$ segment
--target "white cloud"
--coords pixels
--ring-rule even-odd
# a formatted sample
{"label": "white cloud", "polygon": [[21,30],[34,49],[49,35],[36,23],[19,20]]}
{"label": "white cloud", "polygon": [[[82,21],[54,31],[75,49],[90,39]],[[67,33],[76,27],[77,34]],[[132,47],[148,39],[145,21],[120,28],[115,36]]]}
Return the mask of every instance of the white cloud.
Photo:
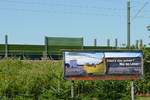
{"label": "white cloud", "polygon": [[138,53],[132,52],[134,53],[130,52],[106,52],[105,55],[106,59],[108,57],[113,57],[111,58],[116,57],[142,57],[142,53]]}
{"label": "white cloud", "polygon": [[94,58],[83,56],[73,56],[67,55],[65,56],[65,60],[68,64],[70,61],[71,60],[77,60],[77,63],[81,65],[88,63],[90,64],[95,63],[95,64],[100,62],[103,61],[99,58],[98,60],[98,58]]}

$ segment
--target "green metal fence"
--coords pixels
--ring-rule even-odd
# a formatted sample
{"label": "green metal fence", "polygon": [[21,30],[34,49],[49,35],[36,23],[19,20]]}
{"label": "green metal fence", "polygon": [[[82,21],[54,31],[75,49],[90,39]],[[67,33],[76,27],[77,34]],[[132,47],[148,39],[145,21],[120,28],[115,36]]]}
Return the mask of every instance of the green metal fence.
{"label": "green metal fence", "polygon": [[81,47],[83,46],[83,38],[73,38],[59,37],[46,37],[47,39],[47,45],[52,46],[73,46],[76,47],[74,46]]}

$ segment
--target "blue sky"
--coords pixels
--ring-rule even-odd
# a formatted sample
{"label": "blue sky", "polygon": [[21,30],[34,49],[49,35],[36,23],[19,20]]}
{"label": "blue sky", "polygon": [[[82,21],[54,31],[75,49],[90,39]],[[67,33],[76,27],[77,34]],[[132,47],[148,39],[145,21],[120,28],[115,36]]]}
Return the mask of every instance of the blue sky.
{"label": "blue sky", "polygon": [[[0,43],[4,43],[4,35],[8,33],[9,39],[9,43],[22,44],[44,44],[44,36],[48,36],[53,37],[57,36],[66,37],[84,37],[84,45],[93,45],[93,39],[96,38],[98,42],[98,45],[105,45],[108,38],[111,40],[111,45],[114,45],[114,39],[118,37],[119,45],[126,43],[126,31],[127,27],[126,22],[126,0],[31,0],[0,0]],[[143,39],[144,43],[147,44],[150,42],[148,37],[150,32],[147,32],[146,25],[150,24],[150,0],[131,0],[131,7],[132,5],[131,14],[131,18],[136,15],[136,14],[143,6],[147,2],[148,2],[142,10],[134,20],[131,20],[132,25],[131,26],[131,39],[132,45],[136,40]]]}

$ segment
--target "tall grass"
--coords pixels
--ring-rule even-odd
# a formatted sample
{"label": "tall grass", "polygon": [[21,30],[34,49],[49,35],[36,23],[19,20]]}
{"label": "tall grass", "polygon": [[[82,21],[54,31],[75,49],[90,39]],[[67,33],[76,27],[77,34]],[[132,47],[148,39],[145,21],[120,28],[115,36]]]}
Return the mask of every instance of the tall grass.
{"label": "tall grass", "polygon": [[[62,61],[49,61],[51,60],[45,61],[33,61],[25,60],[23,61],[15,59],[3,59],[5,60],[0,60],[0,99],[5,100],[57,100],[68,100],[70,97],[70,91],[71,81],[67,81],[63,79],[63,70]],[[100,100],[98,99],[101,98],[101,100],[114,100],[122,98],[122,99],[126,100],[130,98],[130,88],[126,86],[128,86],[129,82],[119,81],[75,81],[75,96],[77,100],[91,100],[92,98],[96,100]]]}
{"label": "tall grass", "polygon": [[[67,83],[69,82],[64,81],[62,78],[62,62],[60,61],[55,62],[49,61],[24,61],[8,59],[6,60],[0,60],[0,93],[1,99],[7,98],[8,99],[15,98],[24,99],[31,98],[36,100],[40,98],[50,98],[55,97],[58,95],[62,95],[61,97],[65,96],[62,91],[67,88],[68,88]],[[61,85],[65,83],[66,83],[64,87],[64,85]],[[59,89],[58,87],[59,85]]]}

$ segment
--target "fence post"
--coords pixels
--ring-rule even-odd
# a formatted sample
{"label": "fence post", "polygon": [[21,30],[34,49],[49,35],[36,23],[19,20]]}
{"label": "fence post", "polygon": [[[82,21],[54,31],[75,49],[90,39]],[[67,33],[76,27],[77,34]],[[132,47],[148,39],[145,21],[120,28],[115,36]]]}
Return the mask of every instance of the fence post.
{"label": "fence post", "polygon": [[139,49],[139,40],[136,40],[136,49]]}
{"label": "fence post", "polygon": [[94,39],[94,45],[96,48],[97,44],[97,39]]}
{"label": "fence post", "polygon": [[110,39],[107,39],[107,47],[110,47]]}
{"label": "fence post", "polygon": [[43,58],[46,59],[48,58],[48,38],[49,37],[45,36],[45,49],[43,53]]}
{"label": "fence post", "polygon": [[140,49],[144,48],[143,47],[143,40],[141,38],[140,43]]}
{"label": "fence post", "polygon": [[74,81],[71,81],[71,98],[74,99]]}
{"label": "fence post", "polygon": [[8,37],[9,36],[5,35],[5,56],[7,59],[8,55]]}
{"label": "fence post", "polygon": [[115,48],[119,47],[118,46],[118,39],[116,37],[115,42]]}
{"label": "fence post", "polygon": [[131,100],[134,100],[134,83],[135,82],[131,81]]}

